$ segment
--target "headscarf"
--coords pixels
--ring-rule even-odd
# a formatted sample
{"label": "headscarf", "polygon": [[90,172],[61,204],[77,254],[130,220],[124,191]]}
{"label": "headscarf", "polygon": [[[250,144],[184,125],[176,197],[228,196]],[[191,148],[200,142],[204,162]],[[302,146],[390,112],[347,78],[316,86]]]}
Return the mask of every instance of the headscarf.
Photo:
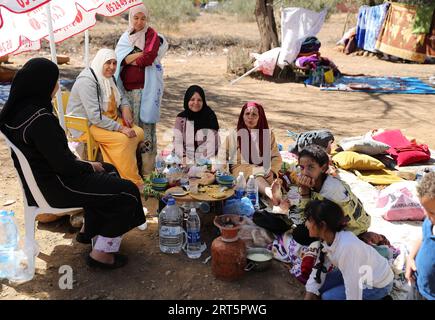
{"label": "headscarf", "polygon": [[[203,129],[208,129],[219,130],[219,126],[216,115],[212,109],[207,105],[204,91],[201,87],[196,85],[191,85],[187,90],[184,97],[184,111],[178,114],[178,116],[194,122],[194,129],[195,135],[198,130]],[[194,112],[190,110],[188,104],[190,100],[195,93],[197,93],[201,96],[203,103],[202,109],[198,112]]]}
{"label": "headscarf", "polygon": [[[148,25],[149,17],[150,17],[148,9],[142,4],[141,4],[130,9],[129,14],[129,27],[127,31],[128,31],[129,35],[129,40],[132,45],[137,47],[142,50],[144,49],[145,45],[145,36],[148,29]],[[140,13],[144,13],[146,19],[146,23],[143,29],[139,31],[134,32],[133,20],[135,14]],[[134,33],[132,34],[133,31]]]}
{"label": "headscarf", "polygon": [[17,114],[31,108],[36,109],[46,108],[49,112],[53,112],[53,106],[51,102],[51,95],[55,87],[59,77],[59,70],[57,65],[51,61],[45,58],[32,58],[24,64],[24,66],[18,71],[13,79],[8,100],[0,113],[0,126]]}
{"label": "headscarf", "polygon": [[[244,117],[245,110],[249,107],[253,107],[257,108],[259,115],[257,126],[259,137],[259,146],[251,146],[251,135],[249,134],[249,163],[253,165],[252,156],[252,147],[259,148],[259,153],[257,153],[261,158],[263,155],[263,130],[267,129],[268,130],[269,128],[266,116],[263,107],[258,103],[254,101],[250,101],[245,103],[240,113],[238,122],[237,127],[237,132],[242,129],[246,129],[250,132],[246,125],[243,117]],[[241,136],[238,136],[238,148],[243,151],[241,144]],[[243,153],[242,151],[242,156],[244,156]],[[245,161],[248,161],[246,158]],[[263,165],[262,164],[257,165]],[[270,142],[270,137],[269,140]]]}
{"label": "headscarf", "polygon": [[106,62],[112,59],[116,59],[115,51],[111,49],[104,49],[99,50],[94,58],[91,63],[91,67],[94,72],[96,76],[102,92],[103,103],[102,107],[104,111],[107,111],[110,100],[111,94],[111,89],[113,89],[117,106],[119,106],[121,102],[121,97],[117,87],[112,77],[108,78],[103,75],[103,67]]}

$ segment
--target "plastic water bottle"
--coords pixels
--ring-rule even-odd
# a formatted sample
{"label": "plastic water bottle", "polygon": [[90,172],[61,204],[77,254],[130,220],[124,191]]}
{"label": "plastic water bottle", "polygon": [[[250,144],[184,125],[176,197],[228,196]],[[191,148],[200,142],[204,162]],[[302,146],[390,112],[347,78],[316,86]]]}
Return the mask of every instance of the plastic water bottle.
{"label": "plastic water bottle", "polygon": [[196,259],[200,258],[202,252],[201,248],[200,225],[200,219],[197,213],[195,208],[191,208],[186,224],[187,234],[187,250],[186,252],[189,258]]}
{"label": "plastic water bottle", "polygon": [[258,186],[254,176],[252,175],[251,175],[248,180],[246,187],[246,190],[247,196],[251,201],[251,202],[256,210],[257,209],[259,208],[258,197]]}
{"label": "plastic water bottle", "polygon": [[155,160],[155,168],[157,172],[157,173],[161,174],[165,168],[165,162],[163,157],[158,153],[157,154]]}
{"label": "plastic water bottle", "polygon": [[159,240],[160,250],[165,253],[180,253],[183,243],[183,235],[184,231],[182,226],[183,220],[183,213],[181,209],[176,205],[174,198],[169,198],[166,206],[162,210],[159,216]]}
{"label": "plastic water bottle", "polygon": [[9,279],[15,276],[15,251],[18,246],[18,230],[14,218],[14,212],[2,210],[0,213],[0,278],[7,278]]}
{"label": "plastic water bottle", "polygon": [[236,180],[235,193],[237,199],[241,199],[244,195],[246,191],[246,181],[243,172],[239,172],[239,174]]}

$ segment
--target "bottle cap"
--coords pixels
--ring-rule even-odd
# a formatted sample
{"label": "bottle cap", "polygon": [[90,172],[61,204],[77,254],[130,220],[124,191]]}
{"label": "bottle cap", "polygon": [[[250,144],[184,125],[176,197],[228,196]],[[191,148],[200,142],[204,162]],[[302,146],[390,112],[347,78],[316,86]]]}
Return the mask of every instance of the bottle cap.
{"label": "bottle cap", "polygon": [[191,215],[192,214],[196,213],[196,208],[191,208],[190,211]]}

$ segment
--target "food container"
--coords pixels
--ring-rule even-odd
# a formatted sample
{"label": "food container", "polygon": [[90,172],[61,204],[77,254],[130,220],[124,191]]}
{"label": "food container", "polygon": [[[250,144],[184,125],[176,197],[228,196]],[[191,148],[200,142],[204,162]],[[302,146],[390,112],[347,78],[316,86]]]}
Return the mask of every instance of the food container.
{"label": "food container", "polygon": [[156,178],[152,179],[152,189],[153,189],[157,191],[163,191],[167,189],[168,185],[168,179],[166,178]]}
{"label": "food container", "polygon": [[247,251],[247,265],[245,269],[245,271],[263,271],[268,269],[272,263],[273,255],[271,251],[265,248],[249,248]]}

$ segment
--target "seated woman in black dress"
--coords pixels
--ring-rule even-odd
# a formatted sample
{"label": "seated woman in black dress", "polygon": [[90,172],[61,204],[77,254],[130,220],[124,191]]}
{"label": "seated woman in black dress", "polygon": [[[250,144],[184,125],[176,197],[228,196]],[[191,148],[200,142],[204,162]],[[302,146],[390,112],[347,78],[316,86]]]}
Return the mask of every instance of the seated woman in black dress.
{"label": "seated woman in black dress", "polygon": [[[35,58],[28,61],[17,73],[12,83],[9,99],[0,113],[0,129],[22,152],[29,162],[39,188],[50,206],[58,208],[83,207],[85,211],[85,226],[77,236],[77,241],[90,243],[93,238],[93,247],[87,259],[88,265],[111,269],[121,267],[127,263],[127,257],[118,253],[122,235],[145,222],[145,218],[139,192],[136,186],[130,181],[121,179],[113,166],[105,163],[81,161],[75,157],[68,147],[66,135],[53,113],[52,98],[59,88],[58,84],[59,70],[56,64],[44,58]],[[16,155],[11,154],[24,186],[29,205],[37,205],[26,186]]]}

